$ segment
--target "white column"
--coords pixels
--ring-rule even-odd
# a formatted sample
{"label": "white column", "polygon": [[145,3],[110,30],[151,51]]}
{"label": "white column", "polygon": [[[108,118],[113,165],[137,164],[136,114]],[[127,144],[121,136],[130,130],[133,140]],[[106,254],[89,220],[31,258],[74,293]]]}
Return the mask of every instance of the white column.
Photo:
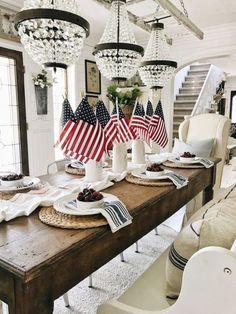
{"label": "white column", "polygon": [[145,146],[143,141],[139,140],[134,140],[132,143],[132,163],[137,164],[145,164]]}

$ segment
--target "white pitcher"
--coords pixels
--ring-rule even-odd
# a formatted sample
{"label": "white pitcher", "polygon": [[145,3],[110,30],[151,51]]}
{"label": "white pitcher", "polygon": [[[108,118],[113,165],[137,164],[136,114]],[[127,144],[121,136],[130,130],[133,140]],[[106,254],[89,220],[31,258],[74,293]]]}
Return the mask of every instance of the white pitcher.
{"label": "white pitcher", "polygon": [[127,170],[127,148],[125,143],[115,143],[113,147],[113,154],[112,167],[112,171],[115,173],[121,173],[126,170]]}
{"label": "white pitcher", "polygon": [[145,164],[145,145],[143,141],[139,140],[134,140],[132,143],[132,163],[137,164]]}

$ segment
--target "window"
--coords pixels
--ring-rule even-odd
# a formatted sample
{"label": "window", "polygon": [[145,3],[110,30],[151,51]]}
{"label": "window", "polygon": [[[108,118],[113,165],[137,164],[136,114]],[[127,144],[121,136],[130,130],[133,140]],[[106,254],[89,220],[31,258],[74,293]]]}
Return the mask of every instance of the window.
{"label": "window", "polygon": [[0,104],[1,108],[0,121],[0,171],[11,171],[19,173],[24,173],[26,176],[29,172],[28,163],[27,136],[26,125],[25,102],[22,53],[0,47]]}

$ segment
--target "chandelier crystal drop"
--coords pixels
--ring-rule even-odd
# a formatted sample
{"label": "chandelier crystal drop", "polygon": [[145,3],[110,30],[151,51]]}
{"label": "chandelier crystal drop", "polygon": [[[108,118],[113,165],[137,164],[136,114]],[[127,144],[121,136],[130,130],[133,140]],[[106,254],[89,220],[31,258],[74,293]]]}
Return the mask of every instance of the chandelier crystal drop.
{"label": "chandelier crystal drop", "polygon": [[104,32],[98,45],[96,45],[93,54],[94,54],[97,65],[103,76],[110,80],[125,81],[135,75],[137,71],[144,53],[144,48],[136,44],[135,37],[130,25],[126,5],[126,0],[112,0],[110,14]]}
{"label": "chandelier crystal drop", "polygon": [[77,0],[25,0],[23,9],[16,15],[15,22],[15,27],[19,34],[22,43],[25,49],[34,61],[39,64],[48,67],[57,67],[66,68],[70,65],[75,63],[79,57],[84,43],[84,39],[89,36],[89,31],[90,27],[88,22],[79,15],[79,6]]}
{"label": "chandelier crystal drop", "polygon": [[177,67],[177,62],[170,60],[170,54],[168,45],[165,36],[163,29],[164,29],[164,24],[156,22],[152,24],[150,38],[143,58],[140,66],[139,71],[142,81],[150,88],[157,89],[162,88],[169,79],[173,76],[174,72]]}

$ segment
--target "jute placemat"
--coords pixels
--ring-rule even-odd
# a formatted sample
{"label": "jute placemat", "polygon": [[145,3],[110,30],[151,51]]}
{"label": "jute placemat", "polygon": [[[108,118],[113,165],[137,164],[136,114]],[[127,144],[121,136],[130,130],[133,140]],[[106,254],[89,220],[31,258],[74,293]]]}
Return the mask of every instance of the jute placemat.
{"label": "jute placemat", "polygon": [[78,175],[83,176],[85,175],[85,169],[83,168],[73,168],[67,165],[66,167],[65,165],[65,172],[66,172],[70,174]]}
{"label": "jute placemat", "polygon": [[43,223],[56,227],[66,229],[80,229],[93,228],[106,225],[108,224],[106,219],[101,215],[82,216],[78,216],[63,214],[59,212],[58,212],[52,207],[45,207],[40,210],[39,214],[39,218]]}
{"label": "jute placemat", "polygon": [[162,180],[156,181],[158,180],[146,179],[138,178],[130,174],[128,175],[127,175],[125,179],[130,183],[137,184],[137,185],[152,186],[160,186],[158,187],[165,186],[169,186],[173,185],[173,182],[168,179]]}
{"label": "jute placemat", "polygon": [[163,165],[167,167],[174,168],[183,168],[187,169],[190,168],[188,169],[192,168],[190,169],[204,168],[204,166],[200,164],[191,164],[177,163],[169,161],[165,161],[167,162],[163,162]]}

